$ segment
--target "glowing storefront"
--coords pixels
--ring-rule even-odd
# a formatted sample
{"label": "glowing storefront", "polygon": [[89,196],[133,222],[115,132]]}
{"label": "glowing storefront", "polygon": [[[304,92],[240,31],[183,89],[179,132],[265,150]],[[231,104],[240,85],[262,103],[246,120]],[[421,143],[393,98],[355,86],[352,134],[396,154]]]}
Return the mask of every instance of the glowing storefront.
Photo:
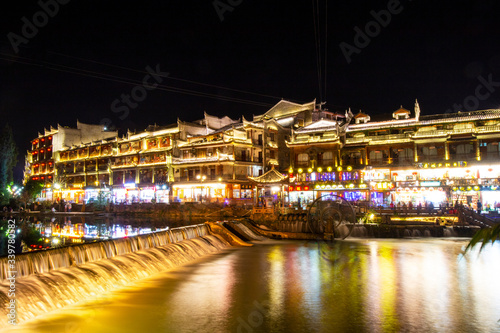
{"label": "glowing storefront", "polygon": [[197,184],[177,184],[173,185],[173,193],[175,200],[180,201],[213,201],[222,202],[226,198],[228,198],[229,192],[229,185],[222,183],[199,183]]}

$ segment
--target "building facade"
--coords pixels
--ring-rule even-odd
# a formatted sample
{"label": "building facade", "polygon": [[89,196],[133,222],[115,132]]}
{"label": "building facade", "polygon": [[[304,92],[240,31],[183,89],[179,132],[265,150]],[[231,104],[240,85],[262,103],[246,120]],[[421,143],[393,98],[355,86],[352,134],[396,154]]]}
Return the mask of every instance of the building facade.
{"label": "building facade", "polygon": [[500,109],[422,116],[417,101],[412,111],[401,107],[392,113],[392,120],[372,121],[369,115],[362,112],[340,114],[324,110],[314,102],[299,104],[282,100],[262,115],[254,116],[252,120],[221,118],[205,113],[202,119],[192,122],[179,121],[169,126],[150,126],[142,132],[119,137],[117,132],[104,131],[103,126],[78,123],[75,129],[59,126],[38,135],[26,157],[25,180],[41,181],[45,187],[43,196],[48,200],[86,202],[103,199],[115,203],[191,201],[221,202],[227,200],[256,203],[277,195],[264,186],[258,187],[253,180],[273,169],[288,176],[284,194],[279,195],[282,205],[303,206],[322,196],[337,195],[351,201],[378,206],[404,204],[423,205],[431,202],[435,205],[459,202],[475,207],[478,201],[491,208],[500,207]]}
{"label": "building facade", "polygon": [[368,203],[377,207],[410,203],[414,206],[431,203],[435,206],[460,202],[475,208],[479,200],[484,207],[500,207],[500,194],[499,190],[500,170],[499,148],[500,136],[500,110],[488,110],[421,116],[417,101],[413,113],[401,107],[393,113],[393,119],[385,121],[371,121],[369,116],[360,112],[346,122],[321,119],[295,132],[291,140],[287,144],[292,150],[292,165],[290,169],[290,204],[307,203],[325,194],[334,194],[349,200]]}

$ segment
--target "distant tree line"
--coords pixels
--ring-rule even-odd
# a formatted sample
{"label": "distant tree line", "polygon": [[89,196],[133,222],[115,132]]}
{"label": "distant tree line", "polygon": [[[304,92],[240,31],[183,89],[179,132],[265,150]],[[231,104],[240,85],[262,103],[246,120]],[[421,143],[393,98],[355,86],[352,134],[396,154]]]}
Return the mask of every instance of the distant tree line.
{"label": "distant tree line", "polygon": [[0,205],[8,205],[11,198],[11,194],[9,188],[14,184],[13,175],[13,168],[17,163],[18,151],[13,138],[13,133],[11,127],[6,123],[0,132]]}

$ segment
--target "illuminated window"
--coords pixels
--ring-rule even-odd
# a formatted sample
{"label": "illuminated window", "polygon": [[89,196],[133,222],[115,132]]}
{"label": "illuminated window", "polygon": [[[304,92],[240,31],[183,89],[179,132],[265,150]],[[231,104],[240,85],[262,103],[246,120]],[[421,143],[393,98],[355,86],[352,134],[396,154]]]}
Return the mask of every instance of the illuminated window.
{"label": "illuminated window", "polygon": [[301,165],[307,164],[309,161],[309,155],[306,153],[300,153],[302,154],[298,154],[297,159],[298,164]]}

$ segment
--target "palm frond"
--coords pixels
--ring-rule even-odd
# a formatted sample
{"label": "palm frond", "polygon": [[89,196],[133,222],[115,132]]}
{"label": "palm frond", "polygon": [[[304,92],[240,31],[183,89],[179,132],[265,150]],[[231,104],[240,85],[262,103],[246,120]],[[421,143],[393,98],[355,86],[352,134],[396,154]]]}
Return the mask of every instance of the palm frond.
{"label": "palm frond", "polygon": [[475,246],[479,243],[482,242],[480,249],[481,252],[485,246],[489,243],[491,242],[492,243],[500,239],[500,224],[498,224],[491,228],[482,229],[475,234],[470,241],[465,250],[465,252],[471,251],[474,246]]}

